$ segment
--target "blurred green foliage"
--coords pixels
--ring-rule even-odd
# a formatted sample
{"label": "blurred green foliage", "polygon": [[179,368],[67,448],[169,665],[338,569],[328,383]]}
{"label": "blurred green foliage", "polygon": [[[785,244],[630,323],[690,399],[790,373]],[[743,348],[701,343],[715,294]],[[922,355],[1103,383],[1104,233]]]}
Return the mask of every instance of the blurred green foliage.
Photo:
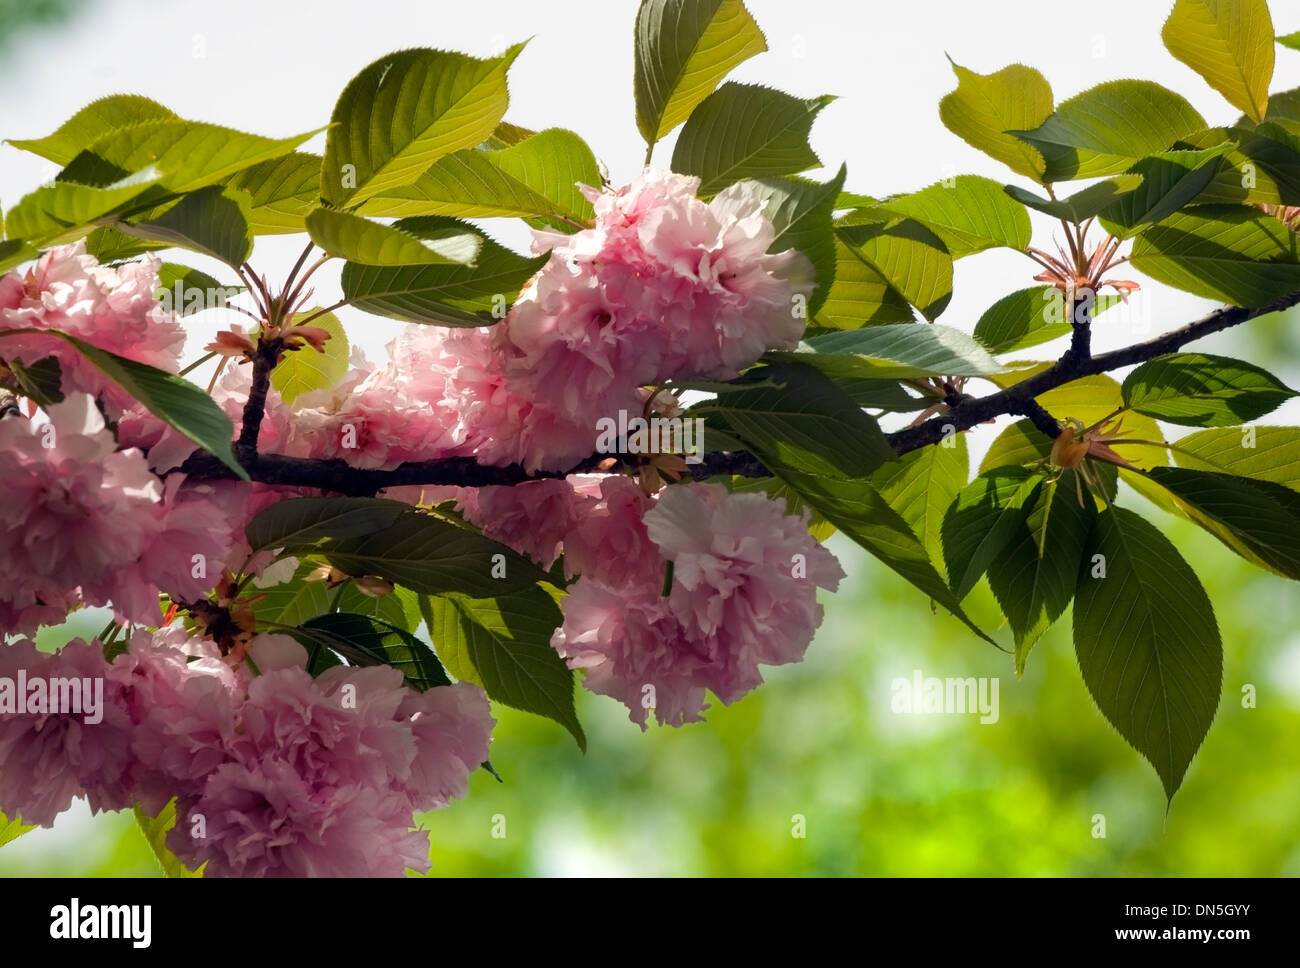
{"label": "blurred green foliage", "polygon": [[48,26],[63,22],[87,5],[87,0],[0,0],[0,52],[18,40],[26,28]]}
{"label": "blurred green foliage", "polygon": [[[766,686],[731,708],[714,705],[705,724],[641,733],[614,701],[581,692],[578,705],[591,742],[585,757],[556,724],[500,707],[492,757],[504,784],[481,771],[471,779],[469,798],[420,819],[432,835],[434,876],[538,874],[685,875],[1272,875],[1300,873],[1300,761],[1300,602],[1289,583],[1257,571],[1204,533],[1151,511],[1200,572],[1216,605],[1225,643],[1225,685],[1217,719],[1169,813],[1156,775],[1092,708],[1073,657],[1067,615],[1034,652],[1024,679],[1016,681],[1010,657],[979,642],[951,618],[933,615],[915,592],[852,545],[833,539],[849,578],[826,602],[826,620],[803,664],[770,669]],[[36,831],[0,850],[0,874],[149,875],[159,871],[129,812],[90,819],[81,807],[51,831]],[[891,682],[920,668],[926,676],[1000,676],[1000,719],[984,726],[972,715],[901,715],[890,712]],[[1242,685],[1257,688],[1257,709],[1242,708]],[[806,837],[792,837],[795,814],[805,817]],[[1093,837],[1096,814],[1105,816],[1106,838]],[[99,622],[86,620],[79,634],[94,634]],[[993,615],[991,597],[977,611]]]}

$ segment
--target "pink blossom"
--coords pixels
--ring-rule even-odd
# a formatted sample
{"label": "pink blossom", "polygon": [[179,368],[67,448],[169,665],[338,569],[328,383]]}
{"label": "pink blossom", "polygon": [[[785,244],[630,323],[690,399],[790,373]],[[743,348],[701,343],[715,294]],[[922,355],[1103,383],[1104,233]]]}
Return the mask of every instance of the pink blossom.
{"label": "pink blossom", "polygon": [[[103,266],[85,252],[84,240],[48,250],[24,276],[9,272],[0,283],[0,330],[35,329],[64,331],[112,353],[171,372],[176,372],[186,333],[174,316],[163,311],[153,294],[158,284],[159,259],[151,255],[117,267]],[[0,345],[0,356],[30,364],[51,355],[60,361],[63,393],[84,392],[103,397],[115,414],[133,401],[68,343],[54,337],[32,334],[6,338]]]}
{"label": "pink blossom", "polygon": [[508,375],[526,397],[588,427],[597,419],[633,407],[630,398],[637,387],[683,377],[733,378],[770,348],[794,348],[805,326],[795,296],[806,297],[812,288],[811,264],[797,251],[767,254],[776,234],[761,198],[745,182],[727,189],[707,205],[695,197],[699,179],[651,170],[614,193],[595,193],[596,226],[568,236],[542,234],[540,242],[554,246],[551,259],[512,309],[502,334]]}
{"label": "pink blossom", "polygon": [[[571,667],[586,669],[585,686],[596,692],[611,695],[628,705],[631,719],[644,724],[649,704],[660,722],[676,725],[700,719],[706,688],[729,705],[763,682],[758,666],[799,662],[823,616],[815,588],[835,589],[843,575],[837,561],[807,533],[807,514],[798,517],[785,514],[783,505],[756,494],[731,494],[719,485],[688,484],[668,487],[643,517],[645,532],[655,549],[654,566],[624,576],[617,586],[602,582],[598,566],[572,586],[563,604],[564,622],[551,641]],[[672,584],[666,597],[663,588],[667,562],[673,562]]]}
{"label": "pink blossom", "polygon": [[349,387],[305,394],[295,401],[288,451],[312,458],[340,458],[357,467],[393,467],[405,461],[439,456],[446,452],[446,431],[427,406],[405,395],[402,388],[391,379],[391,367],[372,372]]}
{"label": "pink blossom", "polygon": [[[325,790],[313,784],[313,777],[280,758],[235,760],[222,765],[210,776],[200,797],[179,799],[176,825],[168,835],[167,846],[190,867],[204,866],[205,877],[326,877],[399,876],[409,867],[423,873],[429,869],[427,832],[410,829],[410,814],[400,800],[387,792],[359,784]],[[203,817],[203,839],[190,836],[193,819]]]}
{"label": "pink blossom", "polygon": [[[612,588],[650,584],[662,580],[663,566],[656,548],[650,540],[643,522],[644,513],[654,505],[633,479],[622,475],[611,475],[579,483],[576,489],[589,495],[576,513],[576,522],[564,543],[565,571],[568,578],[583,575]],[[591,495],[593,481],[599,481]]]}
{"label": "pink blossom", "polygon": [[583,509],[571,484],[562,479],[543,479],[512,486],[478,488],[473,505],[461,505],[467,519],[479,526],[487,536],[531,557],[548,570],[561,553],[566,536],[578,526]]}
{"label": "pink blossom", "polygon": [[[128,600],[140,621],[150,621],[150,609],[136,592],[133,566],[161,529],[158,510],[163,488],[138,450],[116,451],[116,443],[88,394],[70,394],[63,402],[49,407],[50,423],[42,427],[13,416],[0,421],[0,477],[6,481],[6,499],[0,506],[0,593],[20,629],[27,630],[32,607],[67,601],[69,589],[79,589],[82,602],[102,605],[118,597]],[[151,611],[157,611],[155,594]]]}
{"label": "pink blossom", "polygon": [[[402,673],[390,667],[333,667],[314,679],[305,671],[306,651],[290,638],[274,635],[257,637],[248,651],[263,673],[251,681],[225,761],[206,776],[199,788],[181,789],[177,826],[169,836],[168,845],[191,868],[206,863],[206,873],[217,876],[400,876],[405,868],[428,871],[428,834],[413,829],[413,811],[443,805],[449,797],[463,794],[467,775],[485,759],[492,722],[482,691],[468,683],[415,695],[403,685]],[[187,818],[203,816],[206,837],[191,837]]]}
{"label": "pink blossom", "polygon": [[148,814],[155,815],[173,796],[194,793],[217,767],[226,761],[236,733],[236,714],[251,677],[245,667],[232,668],[222,660],[217,645],[209,639],[191,637],[183,627],[175,626],[153,632],[137,632],[131,638],[127,652],[115,658],[109,672],[115,702],[128,712],[135,726],[129,747],[135,757],[134,796]]}
{"label": "pink blossom", "polygon": [[160,481],[138,448],[120,449],[88,394],[73,394],[49,408],[50,424],[38,425],[13,416],[0,421],[0,469],[10,489],[0,513],[0,620],[9,622],[0,628],[29,630],[38,622],[57,622],[75,604],[111,604],[120,616],[149,625],[159,622],[159,591],[190,601],[212,590],[243,526],[242,512],[247,484],[189,482],[179,473]]}
{"label": "pink blossom", "polygon": [[495,721],[485,692],[473,684],[463,682],[448,686],[435,687],[418,693],[408,689],[397,711],[398,718],[409,723],[415,738],[417,750],[409,778],[402,786],[415,810],[422,811],[442,808],[452,799],[466,796],[469,775],[488,759],[488,748]]}
{"label": "pink blossom", "polygon": [[[44,697],[40,711],[7,710],[0,718],[0,811],[47,828],[84,790],[94,810],[129,807],[133,760],[130,753],[131,723],[128,714],[105,687],[107,668],[100,644],[74,640],[55,655],[41,655],[29,640],[23,639],[0,648],[0,677],[16,684],[20,670],[25,672],[27,682],[41,681]],[[52,708],[57,694],[61,703],[71,697],[79,697],[81,709]],[[55,680],[76,681],[76,687],[55,686]],[[36,699],[30,691],[26,702]]]}

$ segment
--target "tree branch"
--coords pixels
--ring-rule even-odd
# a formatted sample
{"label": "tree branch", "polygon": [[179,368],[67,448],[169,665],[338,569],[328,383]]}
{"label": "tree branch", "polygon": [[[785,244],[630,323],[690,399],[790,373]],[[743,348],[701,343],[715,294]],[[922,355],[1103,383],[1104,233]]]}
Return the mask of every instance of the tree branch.
{"label": "tree branch", "polygon": [[[253,481],[273,485],[308,487],[351,496],[372,495],[385,488],[408,485],[508,486],[532,480],[593,471],[615,455],[595,454],[566,471],[529,473],[518,465],[498,467],[480,465],[473,458],[451,458],[407,462],[391,469],[356,468],[339,459],[312,459],[256,454],[256,445],[271,371],[278,348],[260,349],[254,361],[253,381],[235,453]],[[1197,340],[1267,314],[1300,304],[1299,290],[1269,306],[1253,309],[1226,307],[1160,337],[1107,353],[1079,357],[1069,352],[1049,368],[1003,390],[984,397],[953,395],[949,411],[918,425],[887,435],[888,442],[900,456],[943,439],[945,427],[954,426],[960,432],[1003,415],[1025,416],[1044,434],[1053,438],[1061,431],[1058,422],[1034,398],[1073,380],[1146,361]],[[758,478],[772,474],[757,458],[747,452],[707,453],[702,462],[688,467],[696,481],[721,474]],[[178,469],[195,480],[235,479],[231,470],[207,452],[197,452]]]}
{"label": "tree branch", "polygon": [[269,341],[259,341],[253,360],[250,390],[243,412],[241,430],[235,445],[235,457],[245,466],[257,460],[257,444],[265,411],[266,400],[270,385],[270,377],[281,348],[281,340],[274,339]]}
{"label": "tree branch", "polygon": [[[410,485],[479,487],[484,486],[509,486],[537,479],[562,478],[568,474],[593,472],[604,462],[617,455],[597,454],[564,471],[527,472],[520,465],[496,466],[479,465],[473,458],[462,457],[406,462],[391,469],[357,468],[340,459],[295,458],[276,455],[257,455],[240,461],[253,481],[271,485],[309,487],[351,496],[370,496],[386,488]],[[700,464],[687,465],[693,478],[699,480],[722,474],[759,478],[772,476],[769,470],[754,456],[746,452],[706,454]],[[237,479],[231,469],[207,452],[196,452],[177,469],[192,479],[212,480]]]}
{"label": "tree branch", "polygon": [[942,440],[945,425],[954,425],[959,432],[1006,414],[1028,416],[1043,433],[1055,437],[1057,430],[1049,431],[1043,411],[1033,398],[1081,377],[1105,373],[1111,370],[1140,363],[1181,348],[1186,344],[1270,313],[1284,310],[1300,304],[1300,290],[1268,306],[1256,308],[1224,307],[1180,328],[1150,340],[1096,356],[1076,357],[1068,351],[1056,364],[1037,374],[994,394],[979,398],[967,397],[956,407],[915,427],[889,435],[889,442],[900,455]]}

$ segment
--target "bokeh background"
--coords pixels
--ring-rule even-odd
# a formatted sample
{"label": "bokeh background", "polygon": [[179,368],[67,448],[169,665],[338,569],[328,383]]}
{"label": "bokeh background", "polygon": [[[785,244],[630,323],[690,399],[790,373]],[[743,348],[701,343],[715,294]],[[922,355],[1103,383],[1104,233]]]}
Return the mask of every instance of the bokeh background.
{"label": "bokeh background", "polygon": [[[771,669],[764,687],[730,709],[715,704],[705,724],[642,733],[612,701],[579,691],[578,706],[590,740],[583,756],[563,729],[500,706],[492,759],[504,782],[476,773],[467,799],[420,820],[430,830],[436,875],[1275,875],[1300,873],[1300,600],[1289,583],[1260,572],[1196,529],[1146,508],[1201,574],[1218,612],[1225,648],[1224,690],[1216,722],[1169,811],[1155,774],[1099,716],[1085,690],[1071,648],[1068,614],[1035,649],[1019,681],[1008,656],[980,642],[872,558],[837,536],[830,541],[848,573],[803,664]],[[0,139],[43,136],[91,99],[113,92],[145,93],[186,116],[281,137],[325,123],[341,86],[365,64],[395,47],[436,45],[485,56],[523,37],[535,37],[513,69],[510,119],[530,127],[565,126],[583,134],[619,182],[635,176],[642,154],[632,115],[631,40],[635,0],[488,0],[464,2],[165,2],[161,0],[0,0]],[[830,169],[847,160],[850,190],[878,196],[919,188],[952,174],[971,172],[1005,180],[1007,174],[940,126],[936,103],[955,83],[944,54],[981,73],[1021,60],[1044,71],[1060,101],[1095,82],[1123,77],[1152,78],[1182,93],[1214,124],[1237,116],[1198,77],[1163,51],[1158,35],[1168,4],[1092,0],[1085,25],[1069,9],[1032,0],[869,2],[746,0],[772,48],[735,74],[801,95],[839,94],[814,127],[813,144]],[[160,871],[129,813],[94,816],[79,802],[50,830],[37,830],[0,849],[0,874],[157,875]],[[985,726],[974,716],[906,716],[890,712],[891,681],[920,669],[925,676],[999,677],[1000,718]],[[959,262],[954,300],[942,322],[967,328],[1000,295],[1030,284],[1030,262],[1002,251]],[[1293,386],[1300,384],[1300,312],[1263,319],[1198,345],[1262,362]],[[1211,308],[1204,300],[1145,283],[1137,312],[1102,316],[1094,342],[1103,349],[1169,329]],[[54,173],[49,163],[4,145],[0,147],[0,200],[6,207]],[[350,337],[373,356],[382,356],[392,325],[344,310]],[[299,244],[261,240],[253,262],[270,275],[284,274]],[[105,618],[93,611],[41,636],[45,648],[99,630]],[[1279,48],[1274,90],[1300,86],[1300,55]],[[194,348],[229,321],[207,312],[192,318]],[[1300,29],[1300,8],[1274,0],[1278,33]],[[972,598],[976,620],[997,624],[991,598],[983,585]],[[998,430],[982,428],[968,435],[975,462]],[[522,247],[527,235],[517,227],[492,224],[500,239]],[[322,272],[321,303],[337,299],[337,283]],[[1295,402],[1266,420],[1300,424]],[[1247,684],[1257,691],[1256,708],[1242,708]],[[666,164],[671,140],[655,156]],[[1144,507],[1130,492],[1120,502]]]}

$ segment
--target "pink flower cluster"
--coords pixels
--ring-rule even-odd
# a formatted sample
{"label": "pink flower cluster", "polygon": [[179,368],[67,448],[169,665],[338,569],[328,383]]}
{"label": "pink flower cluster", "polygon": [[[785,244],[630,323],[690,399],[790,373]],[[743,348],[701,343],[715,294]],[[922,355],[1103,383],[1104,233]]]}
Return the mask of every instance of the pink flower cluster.
{"label": "pink flower cluster", "polygon": [[134,402],[66,341],[37,332],[3,335],[26,329],[62,331],[113,353],[172,373],[177,371],[186,333],[177,320],[163,310],[153,295],[158,285],[159,260],[151,255],[118,267],[103,266],[85,252],[84,240],[48,250],[26,274],[11,272],[0,277],[0,360],[19,360],[29,365],[52,356],[60,362],[62,392],[84,392],[101,399],[114,419]]}
{"label": "pink flower cluster", "polygon": [[390,346],[390,362],[379,369],[360,364],[337,389],[306,395],[270,417],[278,426],[269,447],[292,456],[341,458],[362,467],[390,467],[407,460],[470,455],[487,464],[521,463],[527,469],[561,470],[594,453],[599,419],[640,412],[648,393],[642,388],[676,378],[731,379],[771,348],[794,348],[806,322],[798,306],[812,289],[812,267],[797,250],[768,254],[775,233],[760,197],[742,182],[705,203],[697,198],[698,178],[649,170],[617,193],[587,190],[596,210],[595,226],[570,235],[538,233],[535,248],[552,250],[550,260],[522,293],[501,325],[482,330],[412,325]]}
{"label": "pink flower cluster", "polygon": [[49,422],[41,425],[16,416],[0,420],[0,477],[5,483],[5,500],[0,503],[0,631],[31,631],[39,624],[59,624],[68,611],[83,604],[112,604],[121,617],[147,624],[159,623],[159,589],[186,600],[195,600],[213,587],[232,546],[232,524],[241,500],[234,484],[184,484],[180,475],[159,479],[139,449],[121,449],[89,394],[71,392],[63,402],[48,407]]}
{"label": "pink flower cluster", "polygon": [[0,679],[49,682],[61,678],[102,681],[102,706],[93,722],[81,711],[43,709],[0,716],[0,810],[45,827],[83,793],[94,811],[126,808],[136,802],[153,815],[175,796],[177,821],[166,842],[182,863],[214,876],[400,876],[406,868],[429,870],[427,833],[413,829],[413,813],[439,808],[465,793],[468,775],[486,759],[493,722],[485,695],[476,685],[460,684],[419,693],[404,687],[401,673],[389,667],[334,667],[314,679],[305,671],[306,651],[290,637],[270,635],[255,638],[250,649],[261,675],[226,666],[213,643],[172,628],[132,636],[128,651],[106,664],[100,643],[73,642],[54,655],[40,654],[27,639],[0,649]]}
{"label": "pink flower cluster", "polygon": [[[301,645],[284,635],[259,635],[248,648],[258,674],[227,662],[214,642],[173,627],[133,634],[127,651],[106,663],[100,643],[74,642],[55,655],[41,655],[27,639],[0,649],[0,681],[25,676],[103,681],[101,721],[52,710],[0,715],[0,810],[46,826],[80,794],[96,812],[139,804],[152,815],[175,798],[178,818],[167,845],[187,865],[218,876],[398,874],[428,868],[428,836],[412,828],[413,816],[464,794],[468,776],[486,757],[493,721],[483,690],[465,683],[414,693],[395,668],[337,666],[312,677]],[[534,469],[562,470],[594,452],[601,420],[644,409],[651,387],[674,379],[731,379],[770,348],[793,348],[804,329],[800,301],[812,288],[811,266],[797,251],[768,254],[775,234],[761,198],[742,184],[701,202],[696,178],[650,171],[619,191],[589,191],[596,223],[570,236],[539,232],[535,246],[553,253],[500,325],[485,329],[408,326],[381,367],[358,355],[342,383],[286,401],[270,390],[258,446],[265,453],[344,460],[359,467],[390,467],[409,460],[459,456]],[[50,251],[28,273],[0,276],[0,361],[59,359],[65,400],[47,407],[48,422],[0,418],[0,635],[55,623],[80,605],[112,605],[119,619],[158,627],[160,593],[188,603],[207,596],[227,568],[255,575],[272,555],[251,556],[241,532],[250,515],[287,494],[261,485],[192,482],[176,471],[194,445],[134,402],[48,329],[70,333],[113,352],[175,373],[184,333],[155,303],[156,259],[114,269],[99,266],[79,244]],[[415,488],[408,500],[456,500],[467,520],[550,569],[560,559],[571,585],[551,644],[592,690],[624,701],[634,721],[677,725],[701,719],[707,692],[730,704],[763,682],[758,666],[799,661],[822,617],[816,589],[836,589],[843,571],[808,532],[807,521],[760,494],[731,494],[720,485],[676,484],[651,497],[625,475],[588,475],[493,489]],[[237,423],[249,394],[249,366],[229,365],[213,396]]]}
{"label": "pink flower cluster", "polygon": [[[0,360],[30,365],[51,356],[59,361],[63,402],[48,407],[48,422],[38,424],[12,415],[0,421],[0,479],[5,481],[6,499],[0,506],[0,632],[32,632],[40,624],[57,624],[76,606],[112,604],[121,618],[156,625],[160,591],[190,601],[212,589],[235,543],[247,489],[233,484],[188,482],[178,473],[162,479],[155,472],[172,468],[195,448],[143,409],[68,343],[44,331],[61,331],[129,359],[175,373],[185,337],[183,328],[154,298],[160,263],[153,256],[115,268],[102,266],[77,243],[48,250],[26,274],[11,272],[0,277]],[[104,418],[118,423],[116,437]]]}
{"label": "pink flower cluster", "polygon": [[809,534],[807,511],[799,516],[786,514],[783,505],[760,494],[731,493],[716,484],[675,484],[648,498],[629,477],[572,477],[507,487],[459,491],[455,496],[460,510],[485,533],[548,566],[562,554],[567,576],[579,576],[562,603],[564,621],[551,642],[572,668],[585,670],[586,688],[618,699],[628,706],[631,718],[644,726],[651,708],[660,723],[677,725],[702,719],[707,689],[729,705],[763,682],[758,666],[799,662],[824,614],[815,589],[835,590],[844,574],[835,557]]}
{"label": "pink flower cluster", "polygon": [[794,348],[806,322],[796,307],[796,294],[806,297],[812,286],[811,265],[796,250],[767,254],[776,234],[760,197],[749,183],[737,183],[706,204],[696,198],[699,178],[652,170],[615,193],[587,190],[596,210],[596,227],[572,234],[540,233],[536,247],[551,247],[551,259],[511,311],[501,335],[507,376],[529,388],[530,399],[561,416],[591,426],[593,415],[607,415],[635,405],[634,389],[674,378],[732,379],[770,348]]}

